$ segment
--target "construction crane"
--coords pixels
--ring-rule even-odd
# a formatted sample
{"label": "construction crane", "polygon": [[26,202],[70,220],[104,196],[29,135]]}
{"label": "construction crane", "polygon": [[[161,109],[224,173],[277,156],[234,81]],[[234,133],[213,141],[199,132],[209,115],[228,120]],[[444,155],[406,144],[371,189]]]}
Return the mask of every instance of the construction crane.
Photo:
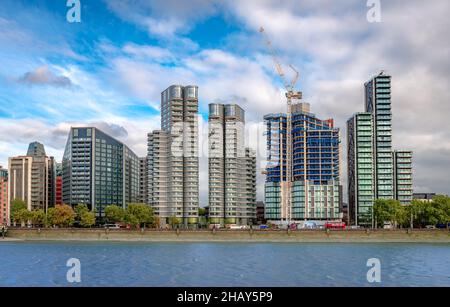
{"label": "construction crane", "polygon": [[[284,176],[283,161],[283,147],[281,133],[280,134],[280,152],[279,156],[280,176],[281,211],[281,219],[290,222],[292,218],[292,196],[293,174],[293,160],[292,137],[292,102],[294,99],[299,100],[302,98],[302,93],[294,90],[299,77],[299,72],[291,65],[288,66],[294,71],[294,77],[289,83],[287,80],[285,74],[279,61],[276,53],[268,36],[263,27],[258,31],[264,35],[268,49],[273,59],[276,70],[282,81],[286,91],[287,105],[286,137],[286,168],[285,170],[286,176]],[[283,131],[283,123],[280,121],[280,131]]]}

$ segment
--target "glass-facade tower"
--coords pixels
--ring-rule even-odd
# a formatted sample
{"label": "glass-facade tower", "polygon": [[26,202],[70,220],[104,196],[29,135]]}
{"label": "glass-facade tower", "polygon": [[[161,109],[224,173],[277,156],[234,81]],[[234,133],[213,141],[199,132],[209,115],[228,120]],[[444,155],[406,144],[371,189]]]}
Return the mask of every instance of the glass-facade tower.
{"label": "glass-facade tower", "polygon": [[348,158],[348,182],[349,212],[351,222],[357,225],[368,227],[373,226],[373,204],[375,199],[397,199],[403,204],[409,204],[412,199],[412,151],[392,151],[392,122],[391,99],[391,76],[382,72],[365,83],[365,112],[355,114],[347,122]]}
{"label": "glass-facade tower", "polygon": [[[340,176],[340,144],[339,129],[333,127],[333,120],[321,120],[315,117],[310,111],[309,104],[305,103],[292,104],[292,122],[293,176],[292,197],[292,220],[338,220],[342,218],[340,188],[339,184]],[[269,220],[281,220],[281,196],[280,181],[286,177],[286,128],[287,122],[286,113],[270,114],[265,116],[267,143],[267,159],[265,191],[265,217]]]}
{"label": "glass-facade tower", "polygon": [[62,165],[62,197],[64,203],[74,206],[80,203],[87,204],[100,217],[104,217],[104,208],[109,205],[117,205],[125,208],[127,203],[138,202],[139,190],[139,158],[127,146],[98,129],[94,127],[72,127],[70,131],[64,154]]}
{"label": "glass-facade tower", "polygon": [[391,101],[391,77],[382,73],[365,83],[365,112],[370,113],[373,119],[373,147],[375,155],[374,160],[374,179],[376,188],[375,191],[375,198],[384,199],[394,199],[394,178],[392,150],[392,124]]}

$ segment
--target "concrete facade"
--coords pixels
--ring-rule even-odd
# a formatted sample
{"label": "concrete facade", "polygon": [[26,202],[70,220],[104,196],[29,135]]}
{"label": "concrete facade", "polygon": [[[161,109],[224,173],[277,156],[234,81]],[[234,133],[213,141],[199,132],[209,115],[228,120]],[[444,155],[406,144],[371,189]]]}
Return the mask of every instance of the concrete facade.
{"label": "concrete facade", "polygon": [[26,203],[28,210],[42,209],[46,212],[49,207],[55,206],[56,186],[56,170],[54,158],[46,156],[43,145],[36,142],[30,144],[27,156],[10,157],[8,168],[8,183],[9,187],[8,196],[8,204],[10,205],[12,200],[17,199],[21,199]]}
{"label": "concrete facade", "polygon": [[245,146],[245,113],[243,109],[235,104],[209,104],[209,113],[208,149],[209,179],[209,215],[211,223],[216,224],[235,224],[246,225],[256,222],[256,157],[254,152]]}
{"label": "concrete facade", "polygon": [[0,167],[0,226],[8,226],[10,223],[10,217],[8,199],[8,171],[1,166]]}
{"label": "concrete facade", "polygon": [[182,220],[184,224],[196,224],[198,220],[199,196],[199,171],[198,148],[198,86],[190,86],[172,85],[161,93],[161,130],[148,134],[148,164],[149,182],[148,201],[159,215],[161,223],[167,223],[169,218],[177,218]]}

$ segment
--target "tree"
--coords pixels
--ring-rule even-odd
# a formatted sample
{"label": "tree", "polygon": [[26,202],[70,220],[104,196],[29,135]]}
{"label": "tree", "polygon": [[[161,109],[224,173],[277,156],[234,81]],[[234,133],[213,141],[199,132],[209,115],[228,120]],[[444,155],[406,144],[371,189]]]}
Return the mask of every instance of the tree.
{"label": "tree", "polygon": [[17,214],[21,209],[27,209],[26,202],[20,199],[13,199],[11,202],[10,209],[10,213],[11,221],[12,221],[14,225],[19,221]]}
{"label": "tree", "polygon": [[431,202],[427,202],[414,199],[410,205],[406,206],[407,216],[410,225],[412,219],[413,227],[425,227],[426,225],[447,224],[450,220],[450,197],[441,195],[436,195]]}
{"label": "tree", "polygon": [[127,205],[126,215],[126,219],[131,225],[136,226],[141,226],[151,224],[153,224],[154,220],[154,213],[153,208],[146,204],[135,203],[131,203]]}
{"label": "tree", "polygon": [[75,213],[71,206],[65,205],[57,205],[53,208],[49,208],[47,216],[48,222],[50,225],[54,225],[62,227],[67,227],[71,226],[74,222],[76,214]]}
{"label": "tree", "polygon": [[22,208],[15,212],[15,222],[18,222],[22,225],[20,226],[25,226],[25,222],[26,224],[31,218],[31,212],[26,209],[24,209]]}
{"label": "tree", "polygon": [[125,213],[124,209],[123,208],[116,205],[110,205],[105,208],[105,214],[106,220],[110,223],[119,223],[124,221]]}
{"label": "tree", "polygon": [[168,220],[169,225],[171,225],[173,229],[176,225],[178,228],[178,225],[182,224],[182,222],[181,218],[175,217],[176,216],[172,216],[170,217],[169,218],[169,222]]}
{"label": "tree", "polygon": [[96,221],[96,219],[95,212],[87,211],[82,211],[80,217],[80,225],[83,227],[90,227],[94,225]]}
{"label": "tree", "polygon": [[81,217],[84,212],[88,212],[90,211],[86,204],[82,203],[81,203],[77,205],[76,205],[74,209],[76,216],[76,220],[79,221],[80,221]]}
{"label": "tree", "polygon": [[198,209],[198,212],[199,216],[206,216],[206,209],[201,207]]}
{"label": "tree", "polygon": [[436,224],[447,224],[450,220],[450,197],[442,195],[437,195],[433,197],[432,204],[432,205],[434,209],[434,218],[435,218],[437,222]]}
{"label": "tree", "polygon": [[124,216],[124,222],[130,225],[134,228],[134,227],[138,227],[140,224],[140,223],[137,217],[130,213],[126,212]]}
{"label": "tree", "polygon": [[396,228],[398,224],[402,225],[406,218],[406,213],[405,208],[401,205],[399,201],[390,199],[376,199],[374,205],[374,215],[377,225],[375,226],[383,226],[385,222],[391,222]]}
{"label": "tree", "polygon": [[56,220],[56,208],[52,207],[47,210],[46,221],[46,227],[50,227],[55,225],[54,221]]}
{"label": "tree", "polygon": [[30,215],[30,220],[31,218],[32,225],[39,226],[44,225],[46,220],[46,215],[44,211],[45,210],[39,209],[35,210],[33,210]]}

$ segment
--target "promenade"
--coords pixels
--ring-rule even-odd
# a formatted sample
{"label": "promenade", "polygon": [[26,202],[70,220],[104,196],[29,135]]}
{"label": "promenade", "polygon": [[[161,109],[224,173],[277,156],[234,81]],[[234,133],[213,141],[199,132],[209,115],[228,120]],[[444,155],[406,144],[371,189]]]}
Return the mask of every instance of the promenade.
{"label": "promenade", "polygon": [[6,240],[0,238],[0,242],[9,242],[13,240],[24,241],[115,241],[138,242],[246,242],[315,243],[429,243],[450,243],[450,233],[447,229],[437,230],[355,230],[297,230],[293,231],[283,230],[156,230],[152,229],[138,230],[106,229],[81,229],[77,228],[63,229],[31,229],[9,228]]}

